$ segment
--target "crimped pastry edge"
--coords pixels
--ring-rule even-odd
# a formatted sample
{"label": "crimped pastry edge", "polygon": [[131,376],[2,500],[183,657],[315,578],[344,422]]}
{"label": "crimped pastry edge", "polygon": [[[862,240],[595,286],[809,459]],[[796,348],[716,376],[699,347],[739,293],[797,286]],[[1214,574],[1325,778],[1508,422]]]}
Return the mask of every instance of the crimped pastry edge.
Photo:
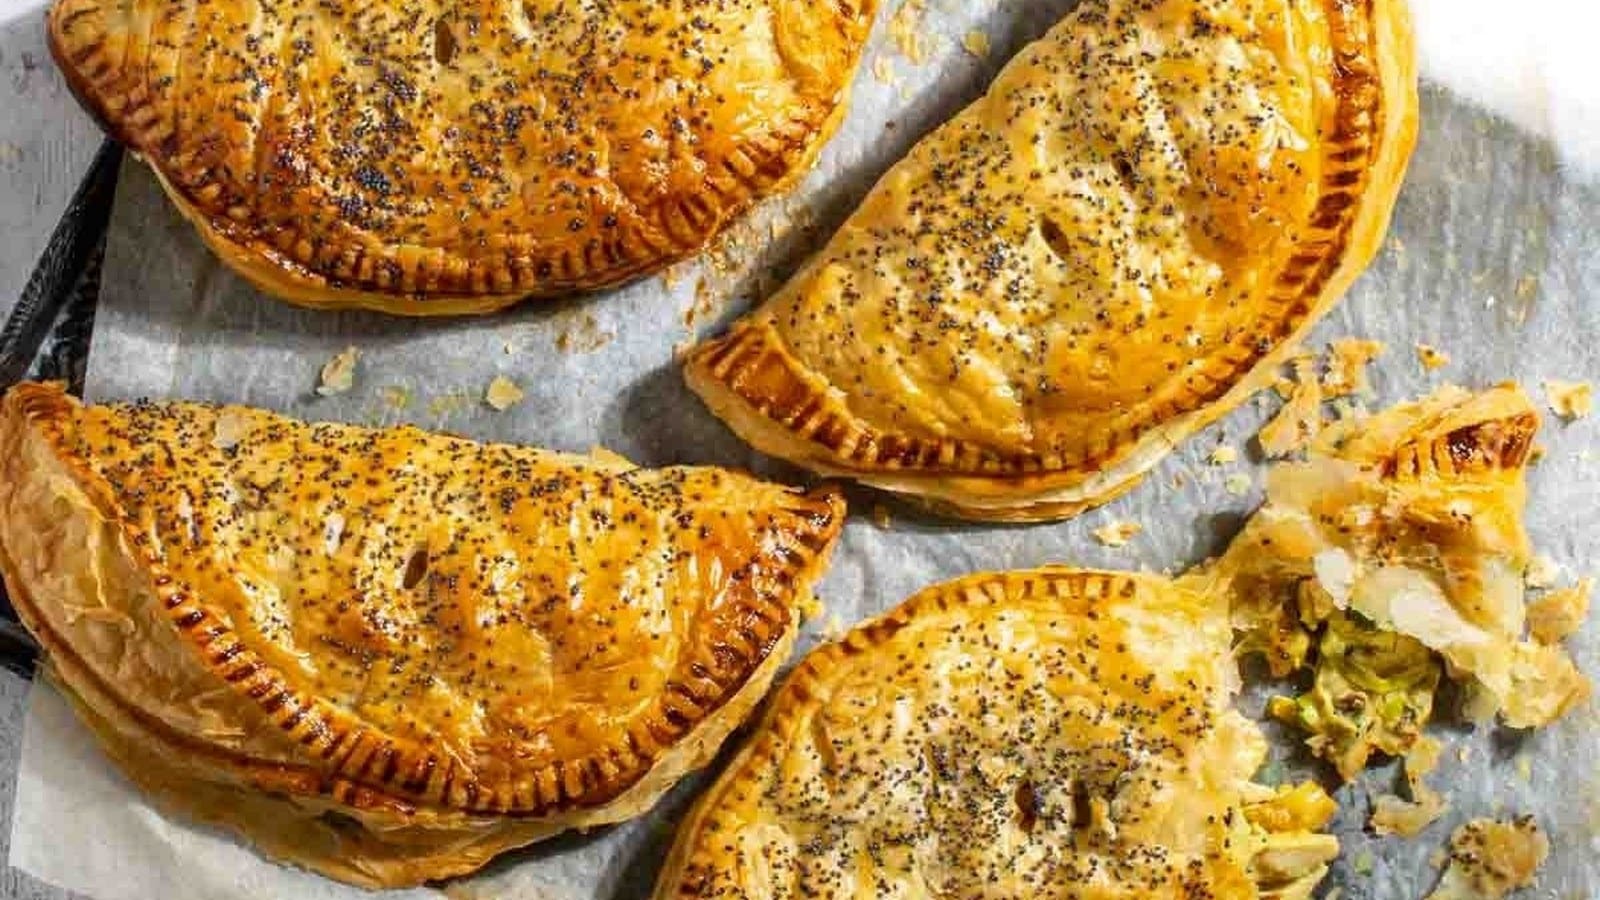
{"label": "crimped pastry edge", "polygon": [[[590,264],[582,247],[563,245],[560,253],[487,267],[479,260],[442,250],[429,250],[429,272],[409,272],[400,247],[386,247],[373,268],[398,271],[398,284],[366,284],[327,274],[285,256],[266,235],[255,233],[225,213],[205,213],[194,201],[213,182],[207,170],[192,184],[180,184],[162,150],[164,138],[154,127],[161,121],[145,86],[136,78],[120,76],[103,40],[69,41],[62,19],[92,16],[95,10],[67,10],[66,0],[53,0],[47,14],[47,45],[72,94],[107,133],[153,169],[166,194],[211,250],[252,285],[289,303],[317,309],[363,309],[403,316],[446,316],[488,314],[528,301],[602,291],[643,278],[704,251],[728,226],[763,201],[783,196],[805,177],[844,118],[854,78],[876,10],[876,0],[865,0],[853,11],[864,38],[855,42],[834,95],[813,100],[823,114],[796,115],[753,137],[720,162],[720,170],[739,188],[721,196],[708,177],[701,194],[671,196],[640,211],[649,227],[610,242],[602,254],[619,253],[621,258],[602,265]],[[371,248],[354,242],[335,258],[363,259]],[[705,196],[724,201],[720,207],[704,203]],[[421,277],[429,285],[406,284]]]}
{"label": "crimped pastry edge", "polygon": [[1144,584],[1158,579],[1153,575],[1052,565],[1033,569],[975,573],[922,589],[881,615],[857,625],[838,640],[815,647],[784,679],[753,731],[712,787],[704,792],[681,823],[657,883],[653,900],[683,900],[694,895],[683,890],[684,880],[705,822],[726,794],[760,783],[764,773],[776,764],[806,712],[823,704],[830,695],[832,679],[849,668],[852,661],[876,649],[922,617],[962,606],[994,605],[1009,599],[1009,589],[1022,588],[1015,599],[1022,601],[1044,597],[1076,605],[1061,611],[1068,614],[1088,609],[1103,598],[1128,598]]}
{"label": "crimped pastry edge", "polygon": [[[1352,212],[1341,227],[1337,263],[1278,346],[1251,365],[1220,397],[1146,431],[1102,436],[1099,454],[1074,469],[1054,469],[1062,462],[1026,453],[1006,454],[971,442],[876,433],[849,410],[846,395],[806,370],[769,327],[748,322],[737,322],[727,334],[693,348],[685,363],[686,382],[735,433],[759,451],[801,465],[827,477],[851,478],[873,487],[903,495],[939,513],[973,521],[1034,522],[1066,519],[1111,501],[1137,486],[1154,466],[1180,442],[1228,413],[1270,384],[1304,338],[1366,268],[1380,247],[1416,140],[1418,99],[1414,39],[1406,0],[1322,0],[1346,14],[1360,6],[1371,27],[1379,97],[1376,110],[1340,109],[1344,122],[1370,111],[1381,123],[1370,135],[1379,140]],[[1364,75],[1336,66],[1332,70],[1347,83],[1341,97],[1357,92]],[[1326,189],[1319,203],[1349,195],[1350,188]],[[1211,383],[1223,384],[1229,376],[1203,372]],[[1331,141],[1325,149],[1330,157],[1341,150]]]}
{"label": "crimped pastry edge", "polygon": [[[381,758],[390,761],[383,778],[370,779],[369,764],[351,776],[336,765],[293,766],[248,759],[186,736],[162,733],[164,725],[119,702],[115,713],[167,743],[188,744],[187,752],[209,750],[217,760],[214,772],[249,773],[259,787],[264,781],[274,792],[329,806],[387,828],[416,817],[450,826],[473,817],[493,817],[524,824],[564,823],[554,830],[621,820],[647,808],[687,770],[702,764],[756,703],[791,646],[799,624],[791,609],[751,609],[749,617],[776,626],[759,644],[761,654],[717,706],[684,723],[674,739],[655,748],[627,778],[541,809],[465,808],[449,803],[448,792],[420,797],[400,760],[409,748],[393,749],[400,742],[386,739],[389,752],[369,754],[365,761]],[[82,460],[62,451],[58,425],[76,403],[59,386],[25,383],[6,394],[0,419],[0,445],[6,452],[0,463],[0,479],[14,483],[33,477],[67,477],[91,500],[89,511],[118,528],[120,551],[151,580],[146,587],[174,619],[189,623],[179,633],[205,632],[210,645],[233,642],[231,631],[208,614],[199,602],[178,592],[163,568],[146,553],[142,559],[130,553],[137,546],[128,523],[119,517],[108,486]],[[821,571],[843,519],[842,501],[834,491],[811,495],[793,494],[797,522],[812,529],[791,550],[782,560],[796,593],[783,602],[797,603]],[[0,570],[20,613],[63,672],[74,695],[110,697],[113,690],[84,681],[87,665],[44,621],[11,550],[0,541]],[[231,655],[226,666],[198,651],[195,659],[222,685],[232,684],[223,669],[249,664],[255,675],[234,687],[248,696],[247,685],[269,685],[255,700],[268,714],[317,706],[316,699],[286,698],[293,690],[265,664],[240,662],[252,653],[246,649]],[[22,440],[43,439],[62,471],[40,473],[23,467]],[[305,732],[285,727],[284,736],[305,751],[301,761],[315,761],[317,743],[306,743]],[[345,726],[344,735],[355,733],[354,744],[370,738],[369,729]],[[460,874],[429,872],[417,879]],[[564,790],[560,773],[556,773],[557,790]],[[311,717],[293,716],[296,726]]]}

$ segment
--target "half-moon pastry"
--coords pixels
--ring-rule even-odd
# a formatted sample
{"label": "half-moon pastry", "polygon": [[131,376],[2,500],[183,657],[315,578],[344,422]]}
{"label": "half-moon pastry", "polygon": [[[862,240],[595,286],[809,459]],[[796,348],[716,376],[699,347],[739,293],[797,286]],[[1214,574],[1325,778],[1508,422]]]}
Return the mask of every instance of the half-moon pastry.
{"label": "half-moon pastry", "polygon": [[715,413],[758,449],[811,468],[905,494],[952,515],[985,520],[1040,520],[1070,516],[1128,490],[1176,443],[1266,385],[1295,342],[1346,290],[1379,248],[1414,140],[1417,106],[1412,42],[1404,0],[1085,0],[1063,22],[1012,61],[984,96],[921,142],[885,176],[820,254],[763,307],[690,355],[687,379]]}
{"label": "half-moon pastry", "polygon": [[1226,607],[1155,576],[1050,568],[975,576],[931,588],[806,657],[777,694],[758,730],[683,824],[656,893],[657,899],[727,897],[1047,898],[1308,897],[1339,847],[1334,836],[1315,833],[1333,813],[1333,802],[1312,783],[1274,791],[1249,781],[1267,753],[1264,735],[1229,704],[1235,680]]}
{"label": "half-moon pastry", "polygon": [[497,853],[569,829],[619,821],[643,812],[683,774],[705,763],[761,698],[792,645],[802,604],[842,523],[842,502],[830,492],[807,495],[709,467],[643,470],[614,457],[585,458],[398,429],[302,423],[259,410],[182,403],[82,406],[53,385],[25,384],[6,394],[0,419],[0,567],[10,597],[46,652],[52,672],[123,771],[169,809],[238,831],[266,854],[369,888],[408,885],[472,871]]}
{"label": "half-moon pastry", "polygon": [[50,12],[50,44],[72,87],[111,132],[151,164],[177,206],[224,261],[263,290],[296,303],[322,307],[364,307],[411,316],[485,312],[535,297],[615,285],[693,254],[754,201],[783,189],[805,170],[837,121],[876,7],[875,0],[655,0],[329,3],[310,0],[56,0]]}

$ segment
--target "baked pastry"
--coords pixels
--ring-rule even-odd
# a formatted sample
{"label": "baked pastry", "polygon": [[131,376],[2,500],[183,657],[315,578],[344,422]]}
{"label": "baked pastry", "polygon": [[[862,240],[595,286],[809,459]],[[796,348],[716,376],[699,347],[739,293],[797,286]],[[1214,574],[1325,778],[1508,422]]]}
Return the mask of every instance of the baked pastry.
{"label": "baked pastry", "polygon": [[1313,783],[1274,791],[1249,781],[1267,754],[1264,736],[1228,703],[1237,677],[1228,651],[1231,634],[1225,607],[1156,576],[1049,568],[1032,571],[975,575],[923,591],[884,616],[809,654],[778,693],[757,731],[683,824],[657,890],[656,899],[721,897],[1308,897],[1339,847],[1334,836],[1315,833],[1333,813],[1333,802]]}
{"label": "baked pastry", "polygon": [[322,307],[365,307],[408,316],[487,312],[526,298],[600,288],[640,276],[696,252],[752,202],[783,189],[806,169],[837,122],[874,13],[875,0],[734,0],[662,3],[649,0],[340,4],[292,0],[265,5],[235,0],[55,0],[50,13],[50,44],[71,86],[111,133],[151,164],[177,206],[224,261],[263,290],[299,304]]}
{"label": "baked pastry", "polygon": [[715,413],[758,449],[811,468],[915,497],[945,513],[982,520],[1040,520],[1070,516],[1130,489],[1173,445],[1268,384],[1293,345],[1351,284],[1379,247],[1414,140],[1417,102],[1412,40],[1404,0],[1084,0],[1063,22],[1013,60],[983,97],[928,137],[888,172],[823,251],[763,307],[690,355],[687,379]]}
{"label": "baked pastry", "polygon": [[796,636],[797,613],[842,523],[842,502],[830,491],[807,495],[708,467],[643,470],[614,457],[585,458],[396,429],[301,423],[259,410],[182,403],[82,406],[52,385],[22,384],[5,395],[0,427],[0,573],[25,623],[45,649],[51,672],[124,772],[167,808],[240,832],[266,854],[367,888],[408,885],[469,872],[499,852],[563,831],[622,820],[643,812],[684,773],[705,763],[761,698]]}
{"label": "baked pastry", "polygon": [[1348,779],[1355,778],[1375,752],[1399,757],[1413,751],[1431,714],[1442,676],[1460,682],[1472,715],[1520,728],[1549,725],[1587,699],[1591,685],[1559,642],[1577,623],[1525,637],[1529,622],[1526,583],[1536,560],[1522,519],[1527,497],[1525,470],[1540,423],[1533,402],[1514,384],[1475,393],[1448,386],[1423,399],[1329,427],[1316,436],[1305,461],[1276,464],[1267,478],[1267,501],[1220,558],[1180,579],[1188,589],[1227,598],[1242,639],[1240,653],[1259,653],[1279,678],[1308,667],[1316,670],[1312,685],[1300,696],[1275,698],[1268,711],[1309,733],[1308,744]]}

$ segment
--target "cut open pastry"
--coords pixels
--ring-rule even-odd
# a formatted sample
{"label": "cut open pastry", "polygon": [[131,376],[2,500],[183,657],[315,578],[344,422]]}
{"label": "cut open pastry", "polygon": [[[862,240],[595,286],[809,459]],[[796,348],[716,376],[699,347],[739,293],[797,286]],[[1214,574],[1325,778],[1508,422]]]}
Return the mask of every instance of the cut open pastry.
{"label": "cut open pastry", "polygon": [[1243,653],[1260,653],[1280,677],[1309,665],[1315,669],[1314,683],[1301,697],[1274,699],[1270,712],[1310,733],[1310,746],[1348,779],[1356,776],[1375,752],[1397,757],[1413,751],[1431,715],[1440,677],[1451,677],[1468,688],[1468,714],[1522,728],[1549,725],[1589,696],[1590,684],[1558,641],[1529,639],[1525,579],[1534,558],[1522,518],[1526,501],[1525,469],[1539,425],[1538,413],[1528,395],[1512,384],[1473,394],[1454,386],[1367,418],[1342,422],[1318,434],[1305,460],[1278,464],[1268,473],[1266,500],[1222,557],[1181,579],[1189,589],[1228,597]]}
{"label": "cut open pastry", "polygon": [[686,377],[715,413],[758,449],[814,469],[906,494],[953,515],[986,520],[1033,520],[1066,517],[1125,492],[1179,441],[1269,383],[1294,343],[1347,289],[1378,249],[1415,139],[1417,101],[1412,43],[1404,0],[1155,0],[1085,0],[1061,24],[1011,62],[985,96],[921,142],[885,176],[819,255],[760,309],[690,355]]}
{"label": "cut open pastry", "polygon": [[224,261],[263,290],[296,303],[321,307],[366,307],[409,316],[485,312],[532,297],[599,288],[640,276],[696,252],[751,203],[784,188],[808,167],[838,119],[875,11],[875,0],[726,0],[716,3],[658,0],[328,3],[311,0],[55,0],[50,13],[50,44],[73,89],[114,135],[151,164],[177,206]]}
{"label": "cut open pastry", "polygon": [[656,893],[658,899],[700,897],[1309,897],[1339,845],[1321,833],[1334,804],[1314,783],[1274,790],[1250,782],[1267,753],[1262,733],[1229,705],[1235,682],[1226,607],[1161,577],[1048,568],[1031,571],[976,575],[931,588],[807,656],[778,693],[757,732],[683,824]]}
{"label": "cut open pastry", "polygon": [[619,821],[647,810],[681,775],[705,763],[760,699],[795,638],[798,613],[841,525],[843,504],[831,491],[804,495],[736,473],[706,468],[639,469],[613,456],[586,458],[397,429],[302,423],[258,410],[180,403],[83,406],[52,385],[24,384],[6,394],[0,419],[0,563],[9,595],[46,652],[50,670],[126,773],[168,808],[236,830],[269,855],[366,887],[408,885],[472,871],[498,852],[568,829]]}

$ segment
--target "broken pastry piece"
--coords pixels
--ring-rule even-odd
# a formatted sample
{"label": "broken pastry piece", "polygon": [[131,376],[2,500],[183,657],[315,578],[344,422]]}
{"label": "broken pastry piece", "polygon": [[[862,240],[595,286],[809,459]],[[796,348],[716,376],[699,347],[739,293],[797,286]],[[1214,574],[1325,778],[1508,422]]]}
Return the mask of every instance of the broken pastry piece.
{"label": "broken pastry piece", "polygon": [[1067,884],[1085,896],[1150,897],[1308,898],[1339,849],[1335,838],[1321,832],[1335,807],[1315,783],[1271,790],[1250,781],[1267,754],[1263,734],[1230,705],[1238,676],[1229,650],[1232,628],[1220,604],[1157,576],[1048,568],[975,575],[928,589],[807,656],[776,695],[762,723],[682,825],[656,892],[656,899],[700,897],[1056,897]]}
{"label": "broken pastry piece", "polygon": [[1347,289],[1379,247],[1415,137],[1416,87],[1409,21],[1403,0],[1351,3],[1332,0],[1160,0],[1138,3],[1085,0],[1045,37],[1019,53],[982,98],[923,140],[888,172],[821,253],[762,307],[689,355],[686,378],[716,414],[758,449],[804,466],[910,496],[947,514],[978,520],[1047,520],[1068,517],[1127,492],[1176,444],[1268,385],[1304,333]]}
{"label": "broken pastry piece", "polygon": [[258,287],[285,300],[321,308],[362,307],[411,316],[488,312],[528,298],[600,288],[651,273],[700,250],[738,214],[802,176],[839,120],[876,7],[875,0],[721,0],[715,2],[496,0],[468,4],[299,0],[54,0],[49,15],[49,41],[68,83],[109,132],[152,166],[171,200],[222,260]]}
{"label": "broken pastry piece", "polygon": [[6,394],[0,421],[0,567],[8,594],[45,651],[49,672],[124,772],[166,809],[238,832],[268,855],[368,888],[410,885],[473,871],[496,854],[564,831],[615,822],[644,813],[684,774],[706,763],[760,700],[795,639],[799,615],[842,523],[843,505],[833,492],[803,494],[728,471],[705,468],[640,469],[614,456],[579,457],[398,429],[303,423],[255,409],[177,403],[83,406],[53,385],[23,384]]}
{"label": "broken pastry piece", "polygon": [[1443,674],[1468,687],[1470,714],[1520,728],[1548,725],[1588,695],[1589,683],[1560,646],[1524,639],[1528,618],[1523,574],[1534,559],[1522,521],[1526,495],[1524,468],[1540,420],[1531,400],[1513,385],[1474,394],[1453,387],[1355,423],[1332,425],[1316,438],[1305,461],[1279,464],[1267,473],[1267,500],[1222,557],[1184,578],[1229,597],[1242,652],[1260,652],[1278,676],[1312,664],[1316,676],[1308,694],[1274,701],[1271,712],[1311,732],[1311,745],[1349,779],[1374,751],[1399,756],[1412,749],[1432,711],[1434,689]]}
{"label": "broken pastry piece", "polygon": [[1513,891],[1533,885],[1549,853],[1548,839],[1533,818],[1525,816],[1510,822],[1481,819],[1471,821],[1457,829],[1451,839],[1448,865],[1439,884],[1426,900],[1501,900]]}

